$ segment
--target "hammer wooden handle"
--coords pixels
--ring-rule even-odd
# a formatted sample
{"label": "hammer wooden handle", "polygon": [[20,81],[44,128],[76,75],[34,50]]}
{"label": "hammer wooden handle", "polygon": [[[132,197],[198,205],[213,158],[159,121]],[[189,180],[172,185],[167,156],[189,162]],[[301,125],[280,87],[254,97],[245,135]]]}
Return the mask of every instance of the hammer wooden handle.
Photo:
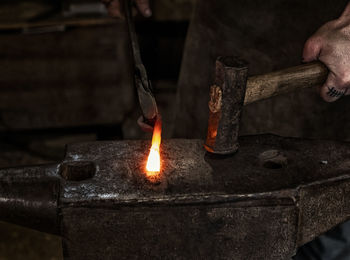
{"label": "hammer wooden handle", "polygon": [[247,81],[245,98],[244,103],[245,105],[251,103],[295,90],[314,86],[323,84],[327,78],[328,72],[327,67],[320,62],[314,62],[306,64],[285,69],[262,75],[255,76],[249,77]]}

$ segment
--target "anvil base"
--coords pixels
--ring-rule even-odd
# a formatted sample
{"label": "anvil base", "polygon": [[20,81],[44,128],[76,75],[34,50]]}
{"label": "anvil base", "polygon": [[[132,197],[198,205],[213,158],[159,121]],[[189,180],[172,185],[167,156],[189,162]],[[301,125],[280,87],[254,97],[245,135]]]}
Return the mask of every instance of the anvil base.
{"label": "anvil base", "polygon": [[154,183],[149,181],[144,172],[147,154],[151,143],[147,141],[131,141],[97,142],[68,145],[64,162],[54,165],[0,170],[0,219],[62,235],[65,259],[127,259],[131,258],[200,259],[288,259],[295,254],[297,248],[315,237],[348,219],[350,215],[350,144],[341,142],[284,138],[271,135],[240,137],[240,150],[233,156],[213,156],[206,153],[201,140],[165,140],[161,147],[162,168],[160,181]]}

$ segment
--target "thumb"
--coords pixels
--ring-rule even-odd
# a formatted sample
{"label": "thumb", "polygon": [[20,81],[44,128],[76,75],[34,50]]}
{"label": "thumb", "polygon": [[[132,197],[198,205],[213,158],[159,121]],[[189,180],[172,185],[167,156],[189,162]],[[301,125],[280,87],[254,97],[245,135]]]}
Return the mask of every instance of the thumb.
{"label": "thumb", "polygon": [[349,2],[346,7],[341,16],[349,16],[350,14],[350,2]]}
{"label": "thumb", "polygon": [[149,4],[149,0],[135,0],[138,10],[140,11],[142,15],[146,17],[150,17],[152,14]]}
{"label": "thumb", "polygon": [[304,46],[303,53],[303,62],[310,62],[314,60],[317,60],[320,54],[322,47],[322,43],[320,38],[315,36],[313,36],[307,40]]}
{"label": "thumb", "polygon": [[341,88],[337,82],[339,82],[333,72],[329,72],[328,78],[327,79],[323,86],[322,86],[320,90],[320,94],[323,99],[328,102],[333,102],[337,100],[347,93],[347,88]]}

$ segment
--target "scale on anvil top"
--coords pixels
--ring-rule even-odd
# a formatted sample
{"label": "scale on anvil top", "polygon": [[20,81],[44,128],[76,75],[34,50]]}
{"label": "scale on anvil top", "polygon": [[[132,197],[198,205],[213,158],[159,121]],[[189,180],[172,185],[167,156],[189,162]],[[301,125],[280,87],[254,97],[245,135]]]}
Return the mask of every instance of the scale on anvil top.
{"label": "scale on anvil top", "polygon": [[[243,105],[295,89],[320,84],[327,76],[327,69],[320,63],[308,64],[259,76],[247,78],[247,65],[235,57],[220,57],[216,62],[216,78],[210,92],[208,136],[203,150],[203,140],[183,139],[164,140],[160,151],[161,121],[154,120],[154,133],[149,158],[153,158],[148,166],[145,151],[150,143],[146,141],[132,141],[96,142],[68,145],[62,162],[46,165],[0,170],[0,219],[37,230],[62,236],[64,259],[135,259],[139,258],[160,259],[262,259],[290,259],[295,253],[297,248],[330,229],[350,218],[350,144],[343,142],[298,139],[267,135],[240,137],[240,147],[238,152],[238,131],[240,112]],[[144,118],[155,120],[158,112],[142,62],[135,79]],[[157,182],[144,181],[155,177]],[[231,154],[228,156],[216,156],[215,154]],[[134,48],[134,55],[140,51]],[[327,160],[328,164],[319,163]]]}

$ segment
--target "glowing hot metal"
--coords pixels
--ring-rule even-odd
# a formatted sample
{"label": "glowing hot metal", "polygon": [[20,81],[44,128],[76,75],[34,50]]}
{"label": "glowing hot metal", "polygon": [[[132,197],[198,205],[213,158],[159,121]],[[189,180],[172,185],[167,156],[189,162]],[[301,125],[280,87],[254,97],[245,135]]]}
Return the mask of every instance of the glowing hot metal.
{"label": "glowing hot metal", "polygon": [[161,133],[162,130],[161,125],[161,119],[159,115],[158,114],[157,119],[157,120],[154,127],[152,140],[152,144],[148,158],[146,168],[147,177],[156,177],[160,172],[161,165],[160,158],[160,153]]}

